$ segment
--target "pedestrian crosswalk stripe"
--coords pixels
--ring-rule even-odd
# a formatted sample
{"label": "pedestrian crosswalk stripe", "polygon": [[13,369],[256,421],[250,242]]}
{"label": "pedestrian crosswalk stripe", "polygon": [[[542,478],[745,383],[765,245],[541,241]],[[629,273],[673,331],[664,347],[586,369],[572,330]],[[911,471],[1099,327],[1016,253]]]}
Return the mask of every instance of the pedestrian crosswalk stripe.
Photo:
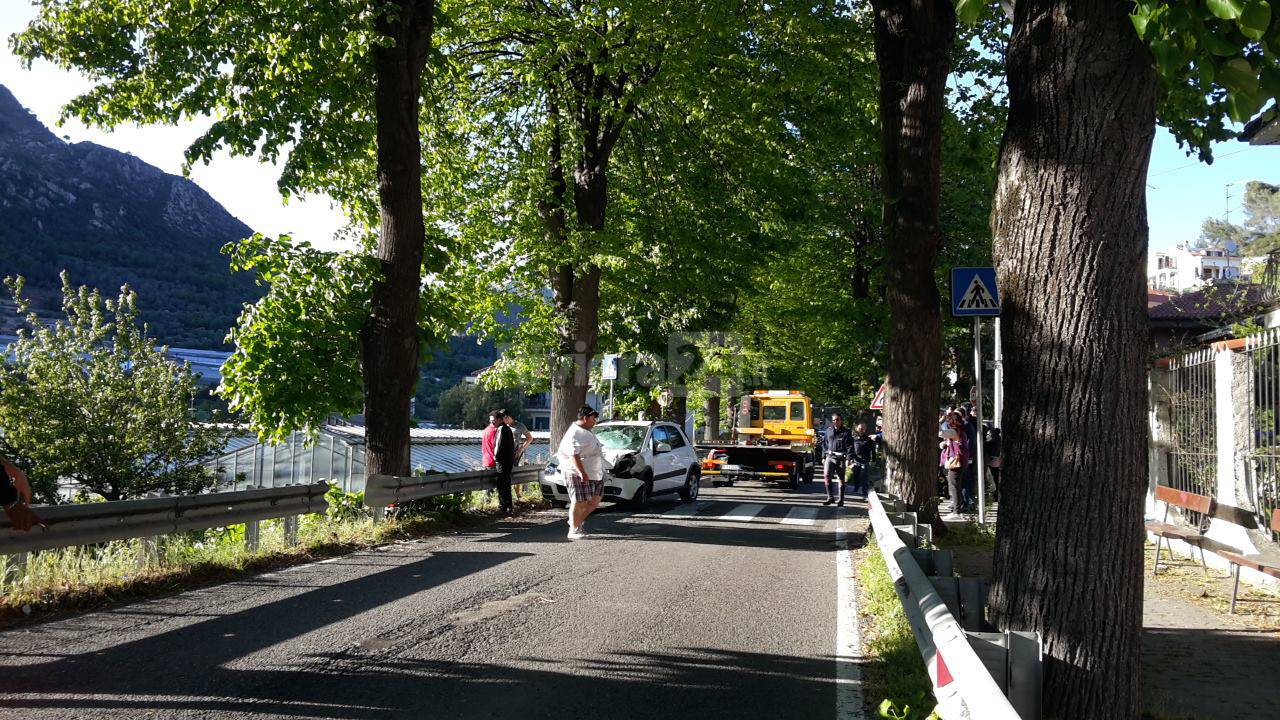
{"label": "pedestrian crosswalk stripe", "polygon": [[747,503],[737,505],[727,513],[717,518],[720,520],[743,522],[749,522],[765,508],[764,504]]}
{"label": "pedestrian crosswalk stripe", "polygon": [[787,516],[781,519],[781,524],[796,525],[815,525],[819,509],[815,507],[793,507],[787,515]]}

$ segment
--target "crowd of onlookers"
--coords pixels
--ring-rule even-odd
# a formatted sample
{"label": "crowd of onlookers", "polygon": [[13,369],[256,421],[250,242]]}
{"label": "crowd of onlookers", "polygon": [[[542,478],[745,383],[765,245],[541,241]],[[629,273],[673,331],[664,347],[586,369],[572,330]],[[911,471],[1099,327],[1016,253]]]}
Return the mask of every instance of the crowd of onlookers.
{"label": "crowd of onlookers", "polygon": [[940,479],[946,479],[943,489],[951,502],[951,510],[946,519],[953,520],[960,519],[962,513],[972,510],[977,504],[978,467],[977,462],[978,432],[982,431],[983,459],[992,480],[986,486],[986,499],[991,502],[997,499],[1002,462],[1000,429],[990,420],[983,422],[980,430],[976,411],[970,403],[946,408],[939,419],[940,457],[939,461]]}

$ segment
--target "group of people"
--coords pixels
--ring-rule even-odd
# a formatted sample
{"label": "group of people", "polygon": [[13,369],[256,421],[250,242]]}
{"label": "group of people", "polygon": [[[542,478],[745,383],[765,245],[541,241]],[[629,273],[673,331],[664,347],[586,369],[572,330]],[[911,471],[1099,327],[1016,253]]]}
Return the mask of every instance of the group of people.
{"label": "group of people", "polygon": [[483,467],[497,470],[497,489],[501,511],[508,516],[514,511],[511,483],[511,477],[514,467],[519,464],[526,450],[532,442],[533,438],[527,427],[504,409],[490,411],[488,425],[483,432],[481,442]]}
{"label": "group of people", "polygon": [[[832,413],[830,423],[822,432],[820,436],[823,459],[823,477],[827,495],[824,505],[836,504],[842,507],[845,502],[847,485],[853,484],[853,493],[865,499],[870,491],[870,468],[875,459],[878,444],[883,436],[878,426],[876,434],[869,434],[865,423],[859,422],[852,430],[845,425],[841,413]],[[838,498],[836,488],[837,483],[839,487]]]}
{"label": "group of people", "polygon": [[951,501],[951,510],[945,519],[956,520],[961,518],[961,513],[971,510],[977,503],[976,488],[978,477],[977,456],[978,433],[983,432],[983,445],[985,464],[992,477],[990,496],[995,497],[1002,465],[1000,431],[991,421],[985,421],[980,429],[976,412],[969,402],[946,409],[939,419],[940,456],[939,461],[940,473],[945,476],[948,495]]}

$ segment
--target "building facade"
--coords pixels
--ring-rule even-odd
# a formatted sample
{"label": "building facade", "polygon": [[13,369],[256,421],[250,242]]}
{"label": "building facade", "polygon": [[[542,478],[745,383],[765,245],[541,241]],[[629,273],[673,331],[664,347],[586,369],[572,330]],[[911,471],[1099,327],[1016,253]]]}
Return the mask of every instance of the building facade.
{"label": "building facade", "polygon": [[1148,287],[1158,290],[1184,292],[1194,290],[1209,284],[1224,281],[1249,281],[1253,265],[1233,246],[1212,246],[1201,248],[1191,248],[1184,245],[1179,245],[1170,250],[1153,252],[1148,256]]}

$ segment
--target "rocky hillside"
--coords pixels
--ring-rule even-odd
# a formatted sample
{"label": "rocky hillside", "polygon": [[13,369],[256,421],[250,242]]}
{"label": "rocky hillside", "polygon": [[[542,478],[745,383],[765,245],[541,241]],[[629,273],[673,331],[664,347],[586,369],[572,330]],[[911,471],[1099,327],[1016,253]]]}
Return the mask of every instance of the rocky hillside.
{"label": "rocky hillside", "polygon": [[[138,290],[141,313],[158,339],[174,346],[220,348],[228,328],[233,324],[243,302],[256,298],[260,291],[247,274],[232,275],[220,247],[253,233],[192,181],[166,173],[128,154],[87,142],[68,144],[49,131],[4,87],[0,85],[0,276],[25,275],[29,294],[42,314],[59,308],[60,271],[69,270],[73,283],[92,285],[112,294],[126,282]],[[8,313],[0,319],[0,333],[10,329],[17,318]]]}

